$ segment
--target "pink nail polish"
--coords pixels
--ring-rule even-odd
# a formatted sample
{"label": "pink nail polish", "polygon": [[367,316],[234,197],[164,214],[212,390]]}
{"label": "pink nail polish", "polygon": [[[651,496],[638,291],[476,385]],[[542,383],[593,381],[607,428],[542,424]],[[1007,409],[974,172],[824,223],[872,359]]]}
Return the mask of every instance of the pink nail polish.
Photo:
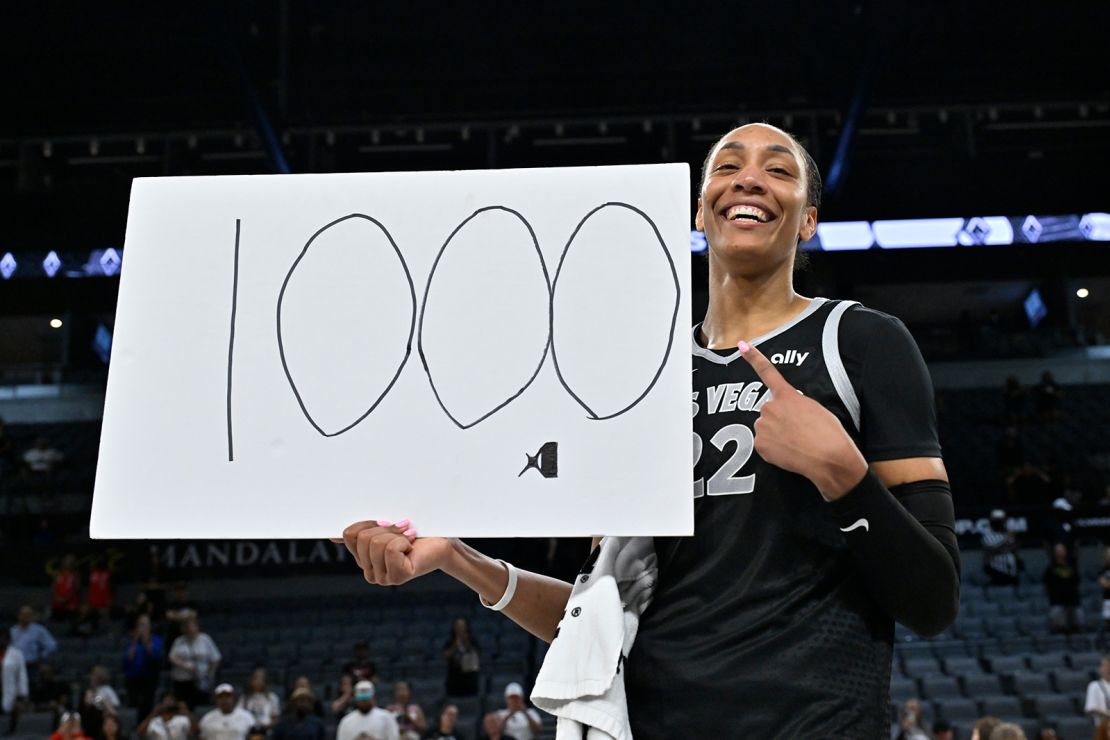
{"label": "pink nail polish", "polygon": [[417,530],[414,528],[409,528],[403,532],[404,536],[409,537],[415,537],[417,534]]}
{"label": "pink nail polish", "polygon": [[398,521],[392,526],[403,530],[409,528],[410,520],[406,518]]}
{"label": "pink nail polish", "polygon": [[392,523],[388,520],[377,520],[377,524],[382,527],[388,527],[392,526]]}
{"label": "pink nail polish", "polygon": [[739,341],[737,346],[739,350],[742,354],[747,353],[751,347],[745,340]]}

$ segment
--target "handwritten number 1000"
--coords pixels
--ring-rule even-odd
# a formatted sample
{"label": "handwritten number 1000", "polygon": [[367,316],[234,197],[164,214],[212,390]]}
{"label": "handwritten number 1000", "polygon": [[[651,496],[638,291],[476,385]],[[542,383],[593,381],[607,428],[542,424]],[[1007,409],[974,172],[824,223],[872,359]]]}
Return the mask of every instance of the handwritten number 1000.
{"label": "handwritten number 1000", "polygon": [[[632,409],[652,391],[669,357],[680,304],[680,284],[674,262],[656,225],[646,213],[632,205],[620,202],[606,202],[592,209],[579,221],[563,248],[553,279],[549,274],[541,249],[532,226],[522,214],[507,207],[495,205],[477,209],[454,229],[440,248],[430,273],[420,307],[421,321],[417,322],[417,293],[404,253],[383,223],[365,214],[350,214],[326,224],[313,234],[292,264],[283,282],[277,301],[277,338],[280,357],[287,381],[306,420],[317,432],[326,437],[338,436],[352,429],[367,418],[389,394],[411,356],[412,341],[415,336],[423,370],[440,407],[457,427],[466,429],[493,415],[517,398],[531,385],[550,353],[559,382],[569,395],[587,412],[588,418],[598,420],[614,418]],[[403,269],[411,303],[411,318],[404,352],[389,383],[377,398],[353,422],[335,432],[325,431],[309,411],[289,370],[283,338],[282,311],[286,290],[294,273],[316,239],[329,229],[351,219],[365,219],[380,229],[388,240]],[[548,308],[548,334],[543,356],[526,384],[499,404],[470,423],[463,423],[450,412],[441,399],[423,350],[423,310],[427,303],[436,269],[444,252],[455,236],[471,219],[486,211],[503,211],[519,219],[527,229],[541,266],[547,288]],[[566,257],[575,238],[589,219],[605,209],[624,209],[639,216],[649,225],[669,268],[674,287],[673,305],[666,347],[650,382],[633,401],[617,411],[603,415],[598,414],[571,388],[560,369],[554,334],[554,298]],[[234,461],[232,413],[232,386],[238,281],[241,220],[236,219],[234,266],[228,352],[227,405],[228,460]],[[715,495],[717,475],[709,481],[710,495]],[[716,445],[721,432],[711,440]]]}

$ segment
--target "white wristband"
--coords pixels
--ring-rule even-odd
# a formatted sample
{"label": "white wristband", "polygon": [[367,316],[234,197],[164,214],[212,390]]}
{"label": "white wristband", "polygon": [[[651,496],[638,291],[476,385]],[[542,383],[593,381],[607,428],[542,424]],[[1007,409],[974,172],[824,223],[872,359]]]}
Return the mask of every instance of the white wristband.
{"label": "white wristband", "polygon": [[518,577],[516,568],[511,564],[502,560],[499,560],[506,568],[508,572],[508,581],[505,592],[501,598],[497,603],[493,604],[488,603],[479,595],[480,604],[494,611],[501,611],[510,603],[514,596],[516,590]]}

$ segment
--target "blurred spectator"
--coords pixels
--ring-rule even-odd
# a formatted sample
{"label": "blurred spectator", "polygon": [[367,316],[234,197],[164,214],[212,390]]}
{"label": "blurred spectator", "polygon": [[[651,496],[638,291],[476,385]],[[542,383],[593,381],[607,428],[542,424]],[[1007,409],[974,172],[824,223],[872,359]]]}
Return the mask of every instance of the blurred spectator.
{"label": "blurred spectator", "polygon": [[216,707],[205,714],[199,722],[199,734],[202,740],[245,740],[255,723],[255,718],[248,710],[236,705],[235,689],[229,683],[222,683],[215,688],[214,692]]}
{"label": "blurred spectator", "polygon": [[354,690],[354,711],[349,712],[338,724],[335,740],[358,740],[369,737],[378,740],[401,740],[398,723],[394,716],[388,711],[375,706],[375,687],[371,681],[365,680],[356,683]]}
{"label": "blurred spectator", "polygon": [[97,666],[92,669],[89,678],[89,685],[83,693],[78,707],[82,718],[81,722],[84,734],[99,740],[104,718],[111,716],[117,716],[120,705],[119,697],[108,683],[109,677],[108,670],[101,666]]}
{"label": "blurred spectator", "polygon": [[9,735],[14,729],[18,715],[17,702],[21,703],[29,697],[30,693],[27,669],[23,654],[16,646],[12,645],[8,634],[0,630],[0,712],[10,716],[9,727]]}
{"label": "blurred spectator", "polygon": [[376,668],[369,656],[369,649],[366,641],[360,640],[353,645],[354,658],[343,666],[343,673],[351,676],[355,683],[366,680],[374,681],[378,679]]}
{"label": "blurred spectator", "polygon": [[954,740],[954,732],[950,723],[944,719],[938,719],[933,723],[932,740]]}
{"label": "blurred spectator", "polygon": [[351,710],[353,700],[354,686],[354,682],[350,674],[345,673],[341,675],[337,691],[337,695],[330,705],[333,716],[341,717]]}
{"label": "blurred spectator", "polygon": [[65,457],[59,450],[50,446],[46,438],[41,436],[35,439],[34,445],[23,454],[23,460],[26,470],[35,475],[43,476],[51,474]]}
{"label": "blurred spectator", "polygon": [[99,613],[91,609],[87,603],[82,603],[75,614],[68,635],[86,638],[94,636],[99,631]]}
{"label": "blurred spectator", "polygon": [[177,582],[174,587],[173,594],[167,602],[165,611],[166,627],[165,642],[172,646],[178,636],[184,632],[184,623],[190,619],[197,619],[199,610],[197,603],[191,598],[188,592],[188,585],[184,582]]}
{"label": "blurred spectator", "polygon": [[122,736],[120,724],[118,716],[114,715],[105,715],[102,721],[99,736],[99,740],[122,740]]}
{"label": "blurred spectator", "polygon": [[502,724],[498,716],[497,712],[488,712],[483,719],[483,733],[482,737],[486,740],[516,740],[515,738],[502,732]]}
{"label": "blurred spectator", "polygon": [[137,735],[145,740],[185,740],[196,733],[196,724],[188,708],[183,701],[178,701],[172,694],[167,694],[153,711],[139,726],[136,731]]}
{"label": "blurred spectator", "polygon": [[78,712],[68,711],[62,714],[59,721],[58,729],[50,736],[50,740],[88,740],[88,736],[83,732],[81,716]]}
{"label": "blurred spectator", "polygon": [[1016,585],[1018,578],[1018,562],[1017,555],[1018,543],[1009,528],[1006,513],[1001,509],[991,510],[989,521],[989,529],[982,533],[983,567],[991,585]]}
{"label": "blurred spectator", "polygon": [[1099,671],[1099,677],[1088,685],[1084,707],[1084,712],[1092,717],[1093,723],[1097,727],[1105,721],[1110,720],[1110,656],[1105,656],[1100,660]]}
{"label": "blurred spectator", "polygon": [[[507,684],[504,693],[506,707],[496,712],[501,724],[501,731],[517,740],[532,740],[542,730],[542,719],[536,710],[525,706],[522,686],[516,682]],[[922,740],[928,740],[923,735]]]}
{"label": "blurred spectator", "polygon": [[113,593],[111,572],[103,558],[96,558],[90,568],[87,593],[86,598],[88,607],[102,617],[108,617],[113,603]]}
{"label": "blurred spectator", "polygon": [[1060,404],[1063,394],[1062,390],[1055,380],[1053,374],[1049,371],[1044,371],[1040,381],[1033,389],[1034,409],[1038,420],[1045,423],[1055,421],[1061,417]]}
{"label": "blurred spectator", "polygon": [[989,740],[1027,740],[1027,737],[1020,725],[1008,722],[1003,722],[994,728],[989,736]]}
{"label": "blurred spectator", "polygon": [[30,698],[33,711],[57,713],[70,702],[70,687],[56,678],[52,665],[41,660],[38,669],[38,681],[31,691]]}
{"label": "blurred spectator", "polygon": [[911,698],[905,701],[900,711],[899,720],[899,733],[895,736],[895,740],[929,740],[929,736],[923,724],[919,699]]}
{"label": "blurred spectator", "polygon": [[105,713],[117,714],[121,704],[120,698],[110,684],[110,674],[107,668],[103,666],[94,666],[89,675],[89,684],[83,696],[83,703],[88,705],[95,706]]}
{"label": "blurred spectator", "polygon": [[164,658],[164,647],[161,638],[153,633],[150,618],[146,615],[141,615],[135,620],[135,624],[126,643],[123,663],[125,683],[130,705],[138,710],[139,716],[145,717],[151,712]]}
{"label": "blurred spectator", "polygon": [[1027,393],[1016,376],[1008,376],[1005,381],[1003,391],[1003,400],[1004,418],[1006,423],[1016,425],[1021,423],[1026,415]]}
{"label": "blurred spectator", "polygon": [[1051,515],[1047,517],[1046,528],[1049,544],[1062,543],[1071,551],[1075,544],[1075,532],[1073,524],[1073,507],[1067,498],[1060,496],[1052,502]]}
{"label": "blurred spectator", "polygon": [[464,617],[458,617],[453,622],[450,635],[444,644],[442,654],[447,664],[446,691],[447,696],[472,696],[478,694],[479,686],[480,656],[479,647],[471,636],[468,622]]}
{"label": "blurred spectator", "polygon": [[1068,634],[1081,630],[1083,626],[1083,616],[1080,607],[1080,585],[1077,567],[1066,546],[1058,542],[1053,548],[1052,560],[1046,568],[1043,578],[1043,582],[1050,606],[1049,615],[1052,632]]}
{"label": "blurred spectator", "polygon": [[427,723],[425,713],[419,704],[412,701],[410,685],[405,681],[398,681],[394,687],[394,693],[393,702],[386,707],[387,711],[391,712],[397,720],[401,735],[401,740],[418,740],[427,728]]}
{"label": "blurred spectator", "polygon": [[51,616],[56,619],[68,619],[75,615],[80,605],[80,590],[81,586],[79,576],[76,570],[76,557],[71,554],[66,554],[63,558],[60,567],[53,575]]}
{"label": "blurred spectator", "polygon": [[238,704],[253,716],[255,726],[268,729],[278,722],[281,712],[281,701],[277,694],[270,690],[266,671],[260,668],[253,671],[249,676],[246,688]]}
{"label": "blurred spectator", "polygon": [[152,631],[157,632],[156,625],[156,621],[165,610],[158,611],[149,599],[145,591],[140,591],[136,596],[135,601],[127,605],[123,608],[126,624],[135,625],[140,617],[146,617],[151,625]]}
{"label": "blurred spectator", "polygon": [[459,740],[455,733],[458,719],[458,707],[453,704],[448,704],[443,707],[440,713],[435,727],[424,736],[427,738],[436,738],[444,740]]}
{"label": "blurred spectator", "polygon": [[990,736],[993,731],[1002,721],[992,716],[987,715],[977,720],[973,725],[970,740],[989,740]]}
{"label": "blurred spectator", "polygon": [[40,662],[54,654],[57,649],[57,643],[46,627],[36,622],[34,612],[31,606],[25,605],[18,610],[17,623],[10,628],[11,645],[19,649],[26,663],[27,669],[33,683],[37,683],[37,672]]}
{"label": "blurred spectator", "polygon": [[316,697],[310,681],[308,677],[303,675],[295,678],[287,703],[287,707],[293,705],[293,698],[297,691],[304,688],[312,697],[312,713],[322,720],[325,716],[323,703]]}
{"label": "blurred spectator", "polygon": [[182,635],[177,638],[172,645],[169,654],[174,694],[182,699],[191,710],[198,704],[207,703],[222,656],[216,644],[209,635],[201,631],[196,617],[184,620]]}
{"label": "blurred spectator", "polygon": [[325,727],[320,718],[314,713],[313,709],[317,702],[315,695],[309,688],[301,687],[294,690],[290,699],[290,709],[277,724],[272,734],[273,740],[324,740],[325,734]]}
{"label": "blurred spectator", "polygon": [[1038,730],[1037,740],[1059,740],[1056,730],[1050,726],[1043,726]]}

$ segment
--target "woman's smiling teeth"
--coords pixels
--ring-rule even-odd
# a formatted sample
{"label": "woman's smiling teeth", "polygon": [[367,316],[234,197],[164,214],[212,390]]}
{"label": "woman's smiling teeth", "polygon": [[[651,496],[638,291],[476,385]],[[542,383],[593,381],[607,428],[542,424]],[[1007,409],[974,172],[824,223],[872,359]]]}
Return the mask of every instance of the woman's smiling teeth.
{"label": "woman's smiling teeth", "polygon": [[728,208],[725,213],[726,220],[750,220],[765,223],[771,220],[771,215],[762,209],[752,205],[733,205]]}

